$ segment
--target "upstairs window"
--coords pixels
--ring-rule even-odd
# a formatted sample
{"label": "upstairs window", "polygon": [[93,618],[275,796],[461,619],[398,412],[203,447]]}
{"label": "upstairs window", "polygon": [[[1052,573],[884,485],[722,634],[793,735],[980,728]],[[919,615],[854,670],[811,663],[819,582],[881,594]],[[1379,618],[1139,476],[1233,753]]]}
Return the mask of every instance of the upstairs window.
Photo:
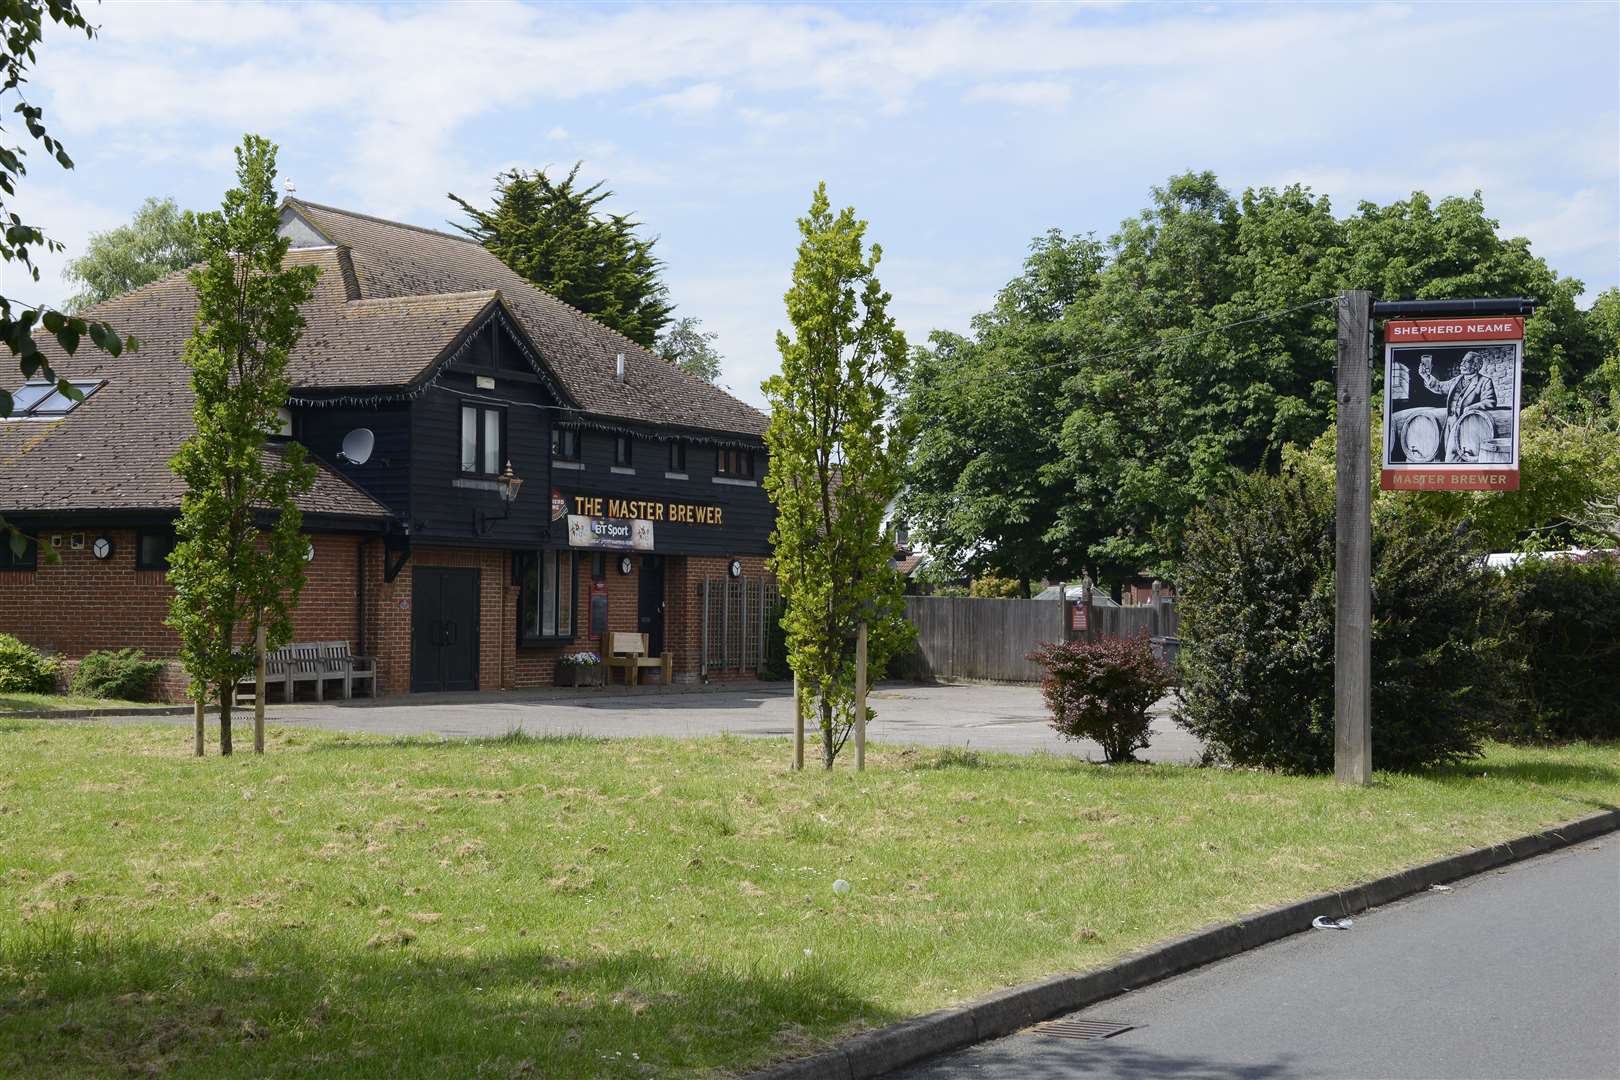
{"label": "upstairs window", "polygon": [[501,472],[504,455],[503,451],[504,409],[463,403],[461,410],[460,467],[461,472],[495,476]]}
{"label": "upstairs window", "polygon": [[[12,408],[10,419],[38,418],[51,419],[63,417],[81,403],[62,393],[57,384],[43,380],[28,380],[23,386],[11,392]],[[104,384],[104,380],[88,380],[75,379],[66,381],[86,399]]]}
{"label": "upstairs window", "polygon": [[617,435],[615,439],[613,464],[617,467],[628,468],[632,466],[633,439],[627,435]]}
{"label": "upstairs window", "polygon": [[717,475],[738,479],[754,479],[754,456],[752,452],[744,449],[720,447],[717,452]]}
{"label": "upstairs window", "polygon": [[668,471],[676,473],[686,473],[686,443],[681,440],[671,440],[669,444],[669,458]]}
{"label": "upstairs window", "polygon": [[580,462],[580,432],[576,429],[556,427],[552,429],[551,438],[552,458],[557,461]]}

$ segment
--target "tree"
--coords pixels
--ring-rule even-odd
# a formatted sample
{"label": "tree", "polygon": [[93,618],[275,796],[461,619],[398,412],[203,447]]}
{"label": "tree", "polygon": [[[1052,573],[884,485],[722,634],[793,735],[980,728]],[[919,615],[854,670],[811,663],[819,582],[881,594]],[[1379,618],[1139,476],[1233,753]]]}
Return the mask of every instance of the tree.
{"label": "tree", "polygon": [[1082,571],[1115,583],[1142,573],[1173,577],[1189,515],[1246,472],[1277,472],[1286,446],[1308,444],[1332,424],[1335,321],[1327,300],[1342,288],[1370,288],[1383,299],[1525,295],[1541,303],[1527,330],[1528,385],[1550,395],[1562,384],[1599,398],[1604,320],[1575,310],[1580,282],[1560,277],[1519,238],[1502,238],[1479,196],[1432,201],[1421,193],[1383,207],[1364,202],[1350,218],[1336,218],[1328,200],[1301,186],[1251,189],[1234,198],[1206,171],[1173,177],[1104,243],[1087,248],[1054,232],[1038,238],[1024,270],[966,336],[935,334],[907,389],[907,410],[928,418],[906,480],[905,513],[939,557],[971,573],[1074,578]]}
{"label": "tree", "polygon": [[[95,32],[73,0],[0,0],[0,34],[4,39],[4,49],[0,51],[0,102],[13,93],[19,99],[11,111],[21,116],[30,136],[62,167],[70,170],[74,164],[59,140],[47,134],[41,107],[30,104],[22,94],[29,65],[35,61],[35,49],[43,37],[45,17],[63,27],[80,30],[93,39]],[[56,382],[58,391],[71,400],[82,400],[82,392],[57,374],[33,338],[36,328],[43,328],[71,356],[84,338],[115,357],[138,346],[134,337],[124,338],[106,323],[65,314],[45,306],[34,306],[0,294],[0,340],[17,360],[23,377]],[[24,222],[18,214],[7,210],[6,201],[15,197],[18,183],[26,173],[26,147],[4,140],[4,128],[0,126],[0,220],[0,260],[19,265],[29,281],[40,281],[34,253],[41,249],[52,252],[63,251],[62,243],[49,239],[40,227]],[[0,532],[16,555],[22,555],[30,539],[0,516]],[[13,405],[12,393],[0,387],[0,419],[11,415]],[[48,562],[57,559],[53,549],[41,547]]]}
{"label": "tree", "polygon": [[665,359],[691,374],[713,384],[718,379],[723,358],[713,346],[719,335],[715,332],[701,330],[701,319],[689,316],[675,320],[656,341],[655,351]]}
{"label": "tree", "polygon": [[637,236],[638,225],[629,215],[604,213],[598,207],[614,195],[599,182],[580,189],[574,185],[581,165],[577,162],[561,182],[553,182],[544,171],[511,170],[497,176],[494,206],[484,211],[452,193],[449,197],[471,218],[471,226],[455,226],[487,248],[520,276],[649,349],[670,318],[672,306],[659,276],[664,264],[651,253],[657,240]]}
{"label": "tree", "polygon": [[[6,45],[0,56],[0,100],[13,93],[20,99],[11,111],[21,116],[30,136],[65,170],[74,165],[61,142],[48,134],[40,107],[31,104],[21,95],[29,66],[35,61],[35,49],[42,39],[45,18],[93,38],[95,31],[72,0],[7,0],[0,4],[0,30]],[[97,347],[115,356],[136,346],[134,339],[123,339],[103,321],[81,319],[44,306],[33,306],[0,294],[0,338],[17,359],[24,378],[40,378],[57,382],[60,393],[77,401],[83,394],[57,375],[32,337],[38,326],[50,333],[66,353],[73,354],[85,336]],[[15,197],[17,183],[26,173],[24,145],[0,143],[0,214],[6,221],[0,233],[0,258],[19,265],[30,281],[40,281],[33,254],[40,249],[52,252],[64,250],[60,242],[49,239],[40,227],[23,222],[17,214],[6,210],[5,201]],[[0,388],[0,418],[11,415],[12,394]],[[14,534],[11,539],[19,551],[22,538]]]}
{"label": "tree", "polygon": [[313,293],[319,269],[309,266],[283,267],[288,241],[278,234],[274,144],[249,134],[236,152],[238,186],[226,193],[221,210],[199,218],[205,262],[189,274],[198,295],[198,315],[182,357],[192,372],[195,433],[186,439],[170,466],[186,483],[169,578],[174,591],[168,623],[181,635],[180,658],[192,679],[190,695],[199,702],[218,692],[222,754],[231,754],[231,711],[234,686],[254,665],[251,643],[263,624],[270,649],[286,643],[291,637],[290,611],[302,590],[307,543],[295,499],[312,487],[316,470],[299,444],[289,444],[278,467],[263,448],[289,392],[287,361],[305,325],[299,308]]}
{"label": "tree", "polygon": [[1054,229],[1032,241],[1022,273],[1001,291],[992,310],[974,318],[974,337],[937,331],[914,356],[906,382],[903,408],[918,432],[899,506],[943,570],[966,576],[992,574],[1017,579],[1023,588],[1046,577],[1078,576],[1086,554],[1083,544],[1061,544],[1055,537],[1064,509],[1072,497],[1072,481],[1052,466],[1061,458],[1058,441],[1065,412],[1062,390],[1074,349],[1072,327],[1062,319],[1065,312],[1095,289],[1104,258],[1102,245],[1089,236],[1068,236]]}
{"label": "tree", "polygon": [[67,264],[66,276],[84,287],[66,303],[69,310],[77,311],[132,290],[201,261],[202,251],[197,215],[192,211],[180,211],[172,198],[147,197],[129,224],[91,235],[85,253]]}
{"label": "tree", "polygon": [[781,584],[789,664],[805,690],[819,702],[823,765],[830,770],[855,721],[854,658],[858,626],[869,624],[869,678],[880,679],[889,660],[910,642],[902,598],[903,583],[889,562],[894,549],[884,527],[885,511],[897,493],[911,432],[911,420],[893,415],[889,387],[904,374],[906,342],[888,312],[889,297],[876,276],[880,247],[864,252],[866,225],[849,207],[833,215],[823,182],[815,191],[808,214],[797,222],[802,237],[785,306],[794,334],[777,333],[782,371],[762,384],[772,411],[765,439],[771,458],[764,485],[777,510],[771,565]]}

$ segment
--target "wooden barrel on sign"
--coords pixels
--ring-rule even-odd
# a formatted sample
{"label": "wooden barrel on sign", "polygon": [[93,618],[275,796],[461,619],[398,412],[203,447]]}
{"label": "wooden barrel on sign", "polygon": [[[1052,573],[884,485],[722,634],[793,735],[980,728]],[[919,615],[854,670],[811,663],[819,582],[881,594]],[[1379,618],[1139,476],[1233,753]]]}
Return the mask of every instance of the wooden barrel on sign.
{"label": "wooden barrel on sign", "polygon": [[1479,460],[1482,450],[1488,442],[1494,441],[1496,437],[1495,427],[1490,416],[1481,412],[1470,412],[1463,415],[1458,422],[1458,432],[1457,443],[1460,460],[1471,461]]}
{"label": "wooden barrel on sign", "polygon": [[1418,463],[1434,461],[1440,454],[1442,447],[1442,421],[1432,410],[1410,409],[1394,414],[1392,421],[1396,428],[1396,445],[1400,447],[1407,462]]}

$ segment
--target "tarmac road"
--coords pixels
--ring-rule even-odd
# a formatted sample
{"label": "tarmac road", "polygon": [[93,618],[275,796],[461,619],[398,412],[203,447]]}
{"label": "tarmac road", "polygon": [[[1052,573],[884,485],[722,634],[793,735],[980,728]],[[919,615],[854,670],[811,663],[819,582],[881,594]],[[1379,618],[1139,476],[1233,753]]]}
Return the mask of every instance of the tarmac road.
{"label": "tarmac road", "polygon": [[1134,1029],[1102,1041],[1070,1041],[1023,1032],[890,1075],[896,1080],[1127,1078],[1171,1077],[1211,1080],[1294,1078],[1620,1078],[1620,838],[1612,834],[1455,884],[1453,892],[1431,892],[1358,916],[1348,931],[1313,930],[1072,1014],[1136,1025]]}

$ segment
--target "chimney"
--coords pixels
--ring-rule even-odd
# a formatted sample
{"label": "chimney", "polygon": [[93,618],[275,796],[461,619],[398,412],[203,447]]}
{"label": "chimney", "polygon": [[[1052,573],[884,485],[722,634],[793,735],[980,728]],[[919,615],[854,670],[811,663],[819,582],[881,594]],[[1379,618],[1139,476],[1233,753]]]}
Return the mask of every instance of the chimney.
{"label": "chimney", "polygon": [[626,378],[625,355],[621,352],[616,355],[615,366],[615,382],[620,385],[624,385]]}

